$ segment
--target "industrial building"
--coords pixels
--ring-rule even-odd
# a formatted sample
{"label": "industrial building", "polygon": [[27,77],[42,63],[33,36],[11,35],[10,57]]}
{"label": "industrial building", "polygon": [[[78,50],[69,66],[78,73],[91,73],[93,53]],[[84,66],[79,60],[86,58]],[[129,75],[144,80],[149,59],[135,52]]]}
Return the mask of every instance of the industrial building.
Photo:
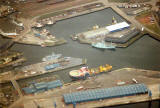
{"label": "industrial building", "polygon": [[[122,33],[118,34],[116,32],[115,36],[116,34],[116,37],[112,36],[107,36],[105,39],[106,42],[121,43],[121,44],[125,43],[139,34],[140,34],[140,31],[138,29],[134,28],[131,29],[126,31],[125,33],[121,34]],[[111,33],[111,35],[112,35],[112,34]]]}
{"label": "industrial building", "polygon": [[122,22],[115,24],[101,28],[94,29],[90,31],[85,32],[80,35],[82,35],[87,39],[95,38],[99,36],[105,36],[109,34],[110,33],[120,31],[130,27],[130,25],[126,22]]}
{"label": "industrial building", "polygon": [[116,32],[122,30],[126,28],[129,28],[131,26],[126,22],[119,22],[121,23],[114,24],[106,27],[106,29],[110,32]]}

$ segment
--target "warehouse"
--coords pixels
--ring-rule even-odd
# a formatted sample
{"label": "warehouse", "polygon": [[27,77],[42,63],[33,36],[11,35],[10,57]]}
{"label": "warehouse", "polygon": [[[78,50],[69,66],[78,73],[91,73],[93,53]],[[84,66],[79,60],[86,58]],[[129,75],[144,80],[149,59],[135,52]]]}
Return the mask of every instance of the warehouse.
{"label": "warehouse", "polygon": [[122,34],[124,35],[120,38],[110,37],[106,37],[105,40],[107,42],[120,43],[122,44],[125,43],[140,33],[141,32],[137,29],[132,29],[134,30],[130,30],[128,33]]}
{"label": "warehouse", "polygon": [[114,32],[122,30],[126,28],[129,28],[131,26],[126,22],[122,22],[112,25],[106,27],[106,29],[110,32]]}

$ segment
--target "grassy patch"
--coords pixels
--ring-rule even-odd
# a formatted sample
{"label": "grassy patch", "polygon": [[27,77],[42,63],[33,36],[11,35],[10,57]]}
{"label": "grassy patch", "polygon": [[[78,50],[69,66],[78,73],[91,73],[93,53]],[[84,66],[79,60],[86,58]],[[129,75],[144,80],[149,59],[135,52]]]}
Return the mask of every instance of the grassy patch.
{"label": "grassy patch", "polygon": [[148,16],[149,15],[151,15],[151,11],[145,11],[140,14],[136,16],[136,19]]}
{"label": "grassy patch", "polygon": [[146,27],[150,29],[159,34],[160,34],[160,30],[159,26],[158,28],[156,24],[153,24],[149,25],[145,25]]}
{"label": "grassy patch", "polygon": [[55,16],[61,14],[65,12],[65,10],[60,10],[62,11],[58,11],[45,14],[39,17],[39,19],[43,19]]}
{"label": "grassy patch", "polygon": [[152,16],[150,11],[146,12],[145,12],[137,16],[136,19],[137,20],[145,26],[155,32],[159,34],[160,34],[160,28],[155,24],[157,23],[151,23],[150,20],[147,19],[147,18]]}

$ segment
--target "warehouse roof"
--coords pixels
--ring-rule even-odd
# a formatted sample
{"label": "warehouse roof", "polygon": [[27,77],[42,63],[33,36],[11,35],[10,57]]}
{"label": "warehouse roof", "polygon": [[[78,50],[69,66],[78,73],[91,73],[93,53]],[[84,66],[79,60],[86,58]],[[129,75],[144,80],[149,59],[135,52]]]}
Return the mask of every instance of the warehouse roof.
{"label": "warehouse roof", "polygon": [[106,29],[110,31],[111,32],[119,30],[126,28],[128,28],[130,25],[126,22],[121,22],[113,25],[107,26],[106,25]]}

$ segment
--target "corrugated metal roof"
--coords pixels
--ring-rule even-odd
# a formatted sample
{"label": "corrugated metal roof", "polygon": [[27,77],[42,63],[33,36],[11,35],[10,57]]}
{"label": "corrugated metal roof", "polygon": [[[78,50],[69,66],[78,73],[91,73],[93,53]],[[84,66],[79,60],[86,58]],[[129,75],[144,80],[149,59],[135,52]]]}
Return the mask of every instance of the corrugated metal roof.
{"label": "corrugated metal roof", "polygon": [[33,85],[31,85],[28,87],[23,88],[21,89],[25,91],[24,92],[28,94],[33,93],[41,92],[51,89],[63,86],[62,82],[59,80],[54,80],[56,81],[46,82],[35,83],[33,87]]}
{"label": "corrugated metal roof", "polygon": [[65,103],[68,104],[70,104],[82,102],[91,101],[103,99],[112,98],[120,97],[129,96],[133,95],[146,93],[148,92],[148,88],[143,84],[133,84],[135,85],[119,86],[110,88],[98,89],[83,91],[77,92],[66,94],[63,95]]}

